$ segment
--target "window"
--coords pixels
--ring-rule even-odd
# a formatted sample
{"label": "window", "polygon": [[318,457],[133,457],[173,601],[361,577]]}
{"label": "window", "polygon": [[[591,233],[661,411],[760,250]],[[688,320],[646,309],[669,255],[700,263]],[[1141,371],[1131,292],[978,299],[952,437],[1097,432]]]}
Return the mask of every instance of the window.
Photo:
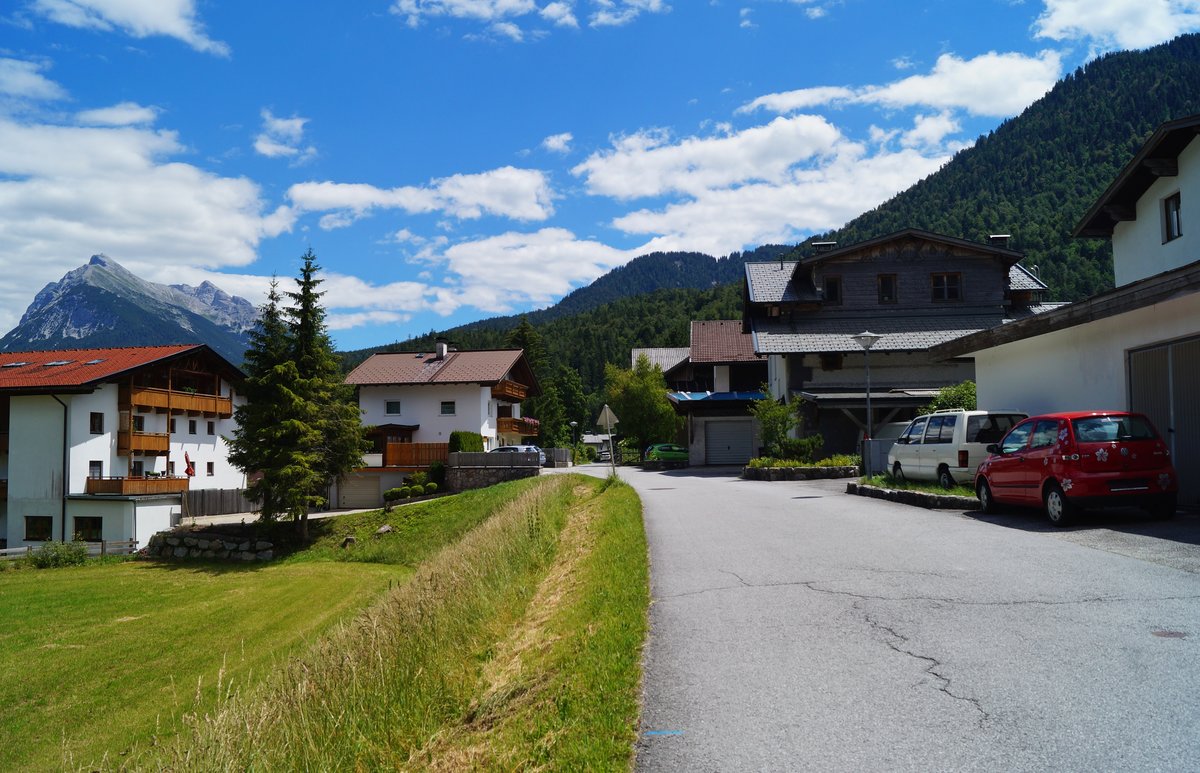
{"label": "window", "polygon": [[206,462],[206,475],[211,477],[215,475],[215,471],[214,462]]}
{"label": "window", "polygon": [[175,472],[175,461],[167,461],[167,476],[174,476]]}
{"label": "window", "polygon": [[188,434],[195,435],[197,432],[197,420],[188,420]]}
{"label": "window", "polygon": [[88,477],[93,478],[98,478],[103,477],[103,462],[98,460],[89,461],[89,468]]}
{"label": "window", "polygon": [[401,415],[401,402],[398,400],[390,400],[385,402],[385,415]]}
{"label": "window", "polygon": [[946,415],[942,416],[934,416],[929,419],[928,427],[925,437],[925,444],[945,444],[952,443],[957,419],[957,415]]}
{"label": "window", "polygon": [[102,529],[103,521],[102,517],[94,516],[81,517],[80,515],[73,518],[74,528],[74,539],[89,542],[98,542],[102,540]]}
{"label": "window", "polygon": [[90,412],[90,430],[91,434],[103,434],[104,430],[104,416],[102,412]]}
{"label": "window", "polygon": [[1163,244],[1182,236],[1181,221],[1181,198],[1178,192],[1163,200]]}
{"label": "window", "polygon": [[824,280],[824,302],[831,305],[840,305],[842,302],[842,288],[841,277],[826,277]]}
{"label": "window", "polygon": [[132,429],[136,432],[145,432],[145,417],[141,415],[134,415],[132,418]]}
{"label": "window", "polygon": [[455,401],[442,401],[440,405],[440,415],[445,416],[452,416],[456,414],[456,405]]}
{"label": "window", "polygon": [[169,419],[169,432],[173,434],[176,432],[176,423],[174,418]]}
{"label": "window", "polygon": [[1033,422],[1026,422],[1019,425],[1011,431],[1004,439],[1001,446],[1001,453],[1013,453],[1024,450],[1030,435],[1033,428]]}
{"label": "window", "polygon": [[206,430],[208,435],[215,435],[215,421],[207,421],[207,426]]}
{"label": "window", "polygon": [[130,475],[134,477],[144,477],[144,462],[140,460],[132,462]]}
{"label": "window", "polygon": [[1058,420],[1042,420],[1037,422],[1033,431],[1030,443],[1030,448],[1042,448],[1052,446],[1057,441],[1059,426]]}
{"label": "window", "polygon": [[877,276],[878,299],[880,304],[892,304],[897,302],[897,274],[881,274]]}
{"label": "window", "polygon": [[909,444],[920,444],[926,428],[927,418],[923,417],[913,421],[901,436],[901,440]]}
{"label": "window", "polygon": [[52,539],[53,516],[25,516],[25,535],[24,539],[28,541],[47,541]]}
{"label": "window", "polygon": [[936,302],[957,301],[962,300],[961,283],[961,273],[936,273],[931,275],[932,295],[932,300]]}

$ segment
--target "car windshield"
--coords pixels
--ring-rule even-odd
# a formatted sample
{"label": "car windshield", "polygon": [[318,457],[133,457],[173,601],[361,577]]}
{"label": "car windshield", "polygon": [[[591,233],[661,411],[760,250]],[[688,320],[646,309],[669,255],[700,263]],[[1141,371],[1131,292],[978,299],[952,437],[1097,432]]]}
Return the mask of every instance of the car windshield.
{"label": "car windshield", "polygon": [[1158,438],[1153,427],[1143,417],[1131,415],[1113,415],[1081,418],[1072,421],[1076,439],[1080,442],[1105,442],[1121,440],[1153,440]]}

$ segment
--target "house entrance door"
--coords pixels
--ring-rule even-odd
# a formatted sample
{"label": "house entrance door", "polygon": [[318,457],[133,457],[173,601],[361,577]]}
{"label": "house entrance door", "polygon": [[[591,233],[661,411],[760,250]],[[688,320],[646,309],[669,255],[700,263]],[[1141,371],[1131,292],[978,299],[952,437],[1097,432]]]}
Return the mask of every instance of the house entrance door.
{"label": "house entrance door", "polygon": [[1147,414],[1167,442],[1180,480],[1179,502],[1186,505],[1200,505],[1200,402],[1194,397],[1195,385],[1200,382],[1200,338],[1193,338],[1129,352],[1128,358],[1130,410]]}

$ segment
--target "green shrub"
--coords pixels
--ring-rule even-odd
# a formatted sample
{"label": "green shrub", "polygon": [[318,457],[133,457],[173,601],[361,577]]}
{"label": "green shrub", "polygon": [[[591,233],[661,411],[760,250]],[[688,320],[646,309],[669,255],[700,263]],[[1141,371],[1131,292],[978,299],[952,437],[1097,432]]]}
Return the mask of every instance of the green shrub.
{"label": "green shrub", "polygon": [[383,497],[386,502],[392,502],[402,498],[403,496],[401,488],[392,488],[385,491]]}
{"label": "green shrub", "polygon": [[412,488],[406,485],[399,487],[399,495],[401,499],[406,499],[412,497]]}
{"label": "green shrub", "polygon": [[405,483],[411,486],[418,487],[422,487],[429,481],[429,476],[427,472],[419,471],[411,474],[405,479]]}
{"label": "green shrub", "polygon": [[35,568],[51,568],[84,564],[88,557],[88,550],[87,543],[79,541],[67,542],[51,542],[45,543],[30,555],[29,561]]}
{"label": "green shrub", "polygon": [[785,438],[779,443],[780,449],[779,457],[807,463],[811,463],[823,446],[823,438],[819,433],[803,438]]}
{"label": "green shrub", "polygon": [[837,454],[832,456],[822,459],[814,463],[813,466],[826,467],[856,467],[861,465],[861,459],[858,455]]}
{"label": "green shrub", "polygon": [[449,452],[484,452],[484,441],[482,435],[478,433],[466,431],[453,431],[450,435],[448,445]]}
{"label": "green shrub", "polygon": [[429,480],[439,486],[444,485],[445,479],[445,464],[439,461],[435,461],[430,464],[428,472]]}
{"label": "green shrub", "polygon": [[427,482],[424,487],[424,493],[428,495],[436,493],[439,488],[437,482]]}

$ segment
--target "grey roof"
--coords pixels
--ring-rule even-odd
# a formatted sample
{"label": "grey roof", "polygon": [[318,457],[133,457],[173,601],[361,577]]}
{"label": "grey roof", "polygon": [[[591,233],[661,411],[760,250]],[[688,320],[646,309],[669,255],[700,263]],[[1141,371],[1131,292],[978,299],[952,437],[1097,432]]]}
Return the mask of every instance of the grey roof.
{"label": "grey roof", "polygon": [[832,318],[826,315],[815,315],[811,318],[792,322],[755,320],[754,339],[756,351],[765,354],[802,353],[852,353],[863,351],[852,337],[867,330],[883,335],[870,351],[920,351],[959,337],[995,327],[1004,321],[997,313],[981,313],[973,315],[952,316],[940,315],[920,316],[909,314],[891,317],[877,316],[869,318]]}
{"label": "grey roof", "polygon": [[860,242],[853,243],[803,257],[800,262],[809,265],[871,249],[879,245],[909,239],[932,242],[990,255],[1014,262],[1020,260],[1024,253],[991,244],[985,244],[915,228],[907,228]]}
{"label": "grey roof", "polygon": [[745,264],[746,279],[751,303],[786,303],[810,300],[820,300],[819,296],[800,296],[791,280],[797,262],[792,261],[757,262]]}
{"label": "grey roof", "polygon": [[643,354],[647,356],[652,366],[658,365],[664,373],[686,360],[690,354],[690,347],[676,347],[672,348],[637,348],[631,350],[631,367],[635,367],[639,356]]}
{"label": "grey roof", "polygon": [[1005,323],[1020,320],[1060,308],[1064,306],[1070,305],[1070,302],[1048,302],[1015,308],[1009,311],[1008,318],[1004,320]]}
{"label": "grey roof", "polygon": [[1018,263],[1009,268],[1009,289],[1019,291],[1032,291],[1047,290],[1048,286],[1040,280],[1038,276],[1027,269],[1022,265]]}

